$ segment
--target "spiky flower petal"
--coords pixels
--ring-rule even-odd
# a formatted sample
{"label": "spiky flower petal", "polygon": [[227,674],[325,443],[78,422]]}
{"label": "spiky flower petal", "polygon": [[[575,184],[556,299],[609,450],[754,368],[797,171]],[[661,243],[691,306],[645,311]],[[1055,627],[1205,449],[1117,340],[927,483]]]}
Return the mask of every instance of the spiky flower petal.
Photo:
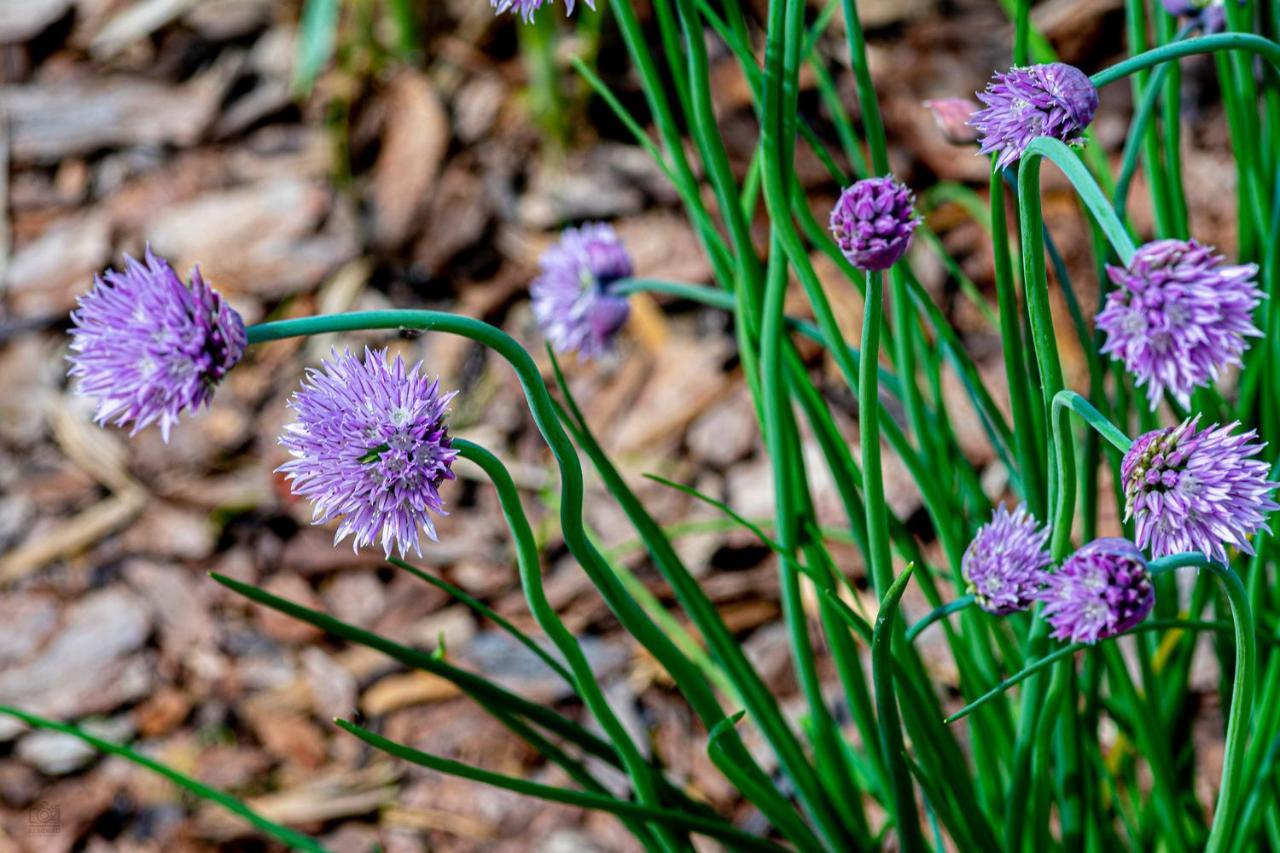
{"label": "spiky flower petal", "polygon": [[1253,281],[1259,269],[1255,264],[1226,265],[1213,248],[1190,241],[1168,239],[1148,243],[1137,250],[1127,268],[1107,266],[1108,274],[1117,287],[1108,294],[1104,309],[1096,318],[1097,327],[1105,333],[1106,341],[1101,351],[1124,363],[1138,386],[1144,386],[1153,411],[1167,390],[1185,407],[1192,389],[1213,382],[1225,366],[1241,364],[1240,356],[1247,348],[1247,338],[1262,334],[1253,323],[1252,313],[1264,296]]}
{"label": "spiky flower petal", "polygon": [[541,273],[531,284],[533,312],[543,332],[559,353],[576,352],[583,357],[598,357],[612,350],[614,337],[629,317],[629,304],[625,298],[610,293],[610,287],[615,281],[632,276],[631,259],[614,229],[605,223],[593,223],[565,230],[557,243],[545,251],[540,260]]}
{"label": "spiky flower petal", "polygon": [[965,552],[962,561],[962,571],[970,592],[983,609],[994,614],[1005,614],[1025,609],[1030,606],[1043,582],[1044,570],[1052,561],[1046,546],[1049,536],[1048,527],[1038,527],[1036,519],[1028,512],[1025,504],[1021,504],[1011,514],[1002,503],[994,512],[991,521],[981,527]]}
{"label": "spiky flower petal", "polygon": [[844,189],[830,214],[830,229],[842,253],[858,270],[877,271],[890,268],[909,248],[913,231],[919,225],[913,209],[914,194],[891,176],[863,179]]}
{"label": "spiky flower petal", "polygon": [[1046,585],[1038,595],[1045,605],[1043,615],[1053,629],[1052,636],[1059,639],[1092,644],[1126,631],[1140,623],[1151,611],[1156,596],[1145,559],[1133,543],[1121,538],[1104,538],[1088,543],[1066,560],[1058,570],[1046,576]]}
{"label": "spiky flower petal", "polygon": [[1156,557],[1196,551],[1225,563],[1227,545],[1252,555],[1249,537],[1261,529],[1269,532],[1266,515],[1278,508],[1269,495],[1279,484],[1270,481],[1268,464],[1255,458],[1266,445],[1255,441],[1255,431],[1233,434],[1239,423],[1197,430],[1199,415],[1174,427],[1147,432],[1135,441],[1122,461],[1122,480],[1126,501],[1126,520],[1134,518],[1137,543]]}
{"label": "spiky flower petal", "polygon": [[1048,136],[1070,144],[1080,141],[1099,104],[1097,88],[1081,70],[1063,63],[1049,63],[1015,68],[996,73],[984,92],[976,95],[987,106],[974,114],[969,123],[980,132],[980,154],[998,153],[997,166],[1004,169],[1019,159],[1030,142],[1037,137]]}
{"label": "spiky flower petal", "polygon": [[99,423],[133,424],[132,435],[157,421],[165,442],[182,412],[197,409],[211,401],[216,384],[241,358],[247,341],[243,319],[203,279],[197,267],[185,285],[166,261],[147,249],[142,263],[127,255],[124,271],[110,270],[95,279],[93,290],[79,298],[77,310],[72,313],[71,375],[79,378],[78,391],[98,401],[96,417]]}
{"label": "spiky flower petal", "polygon": [[[503,14],[509,11],[520,16],[526,24],[533,23],[535,13],[549,0],[490,0],[491,7],[495,10],[495,14]],[[565,0],[566,16],[571,15],[575,5],[575,0]],[[588,7],[594,10],[595,6],[594,0],[585,0]]]}
{"label": "spiky flower petal", "polygon": [[334,351],[321,370],[309,369],[301,389],[288,402],[298,419],[287,426],[280,440],[294,458],[278,468],[291,480],[294,493],[309,498],[314,506],[313,523],[320,524],[341,518],[335,536],[335,544],[352,535],[354,547],[380,545],[389,558],[394,547],[403,558],[410,549],[421,555],[420,533],[435,541],[436,533],[430,514],[445,515],[439,486],[454,477],[451,467],[456,456],[445,421],[448,404],[456,392],[441,395],[438,382],[424,376],[421,361],[408,370],[400,356],[388,363],[386,350],[371,351],[366,348],[363,361],[349,352]]}

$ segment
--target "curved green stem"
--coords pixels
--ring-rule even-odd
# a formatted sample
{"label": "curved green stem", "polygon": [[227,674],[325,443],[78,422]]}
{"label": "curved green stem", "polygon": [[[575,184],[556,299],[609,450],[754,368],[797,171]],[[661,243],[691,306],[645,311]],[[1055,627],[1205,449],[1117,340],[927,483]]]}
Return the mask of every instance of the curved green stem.
{"label": "curved green stem", "polygon": [[915,623],[911,627],[906,633],[907,642],[911,642],[930,626],[952,614],[964,610],[975,603],[975,598],[972,594],[962,596],[942,606],[935,608]]}
{"label": "curved green stem", "polygon": [[1136,73],[1163,63],[1194,55],[1233,50],[1247,51],[1261,56],[1273,66],[1280,70],[1280,44],[1264,37],[1249,33],[1230,32],[1204,36],[1171,43],[1138,54],[1094,74],[1090,78],[1096,87],[1100,88]]}
{"label": "curved green stem", "polygon": [[[565,627],[544,593],[536,541],[522,506],[514,483],[507,469],[495,455],[479,445],[461,438],[453,438],[453,445],[461,457],[470,460],[482,469],[497,491],[502,510],[514,540],[521,582],[532,615],[568,663],[576,690],[613,744],[631,779],[639,802],[652,806],[659,804],[653,770],[635,744],[627,730],[613,711],[598,683],[587,659],[573,635]],[[680,844],[665,827],[655,827],[658,842],[662,848],[678,848]],[[641,841],[648,844],[653,841],[642,834]]]}
{"label": "curved green stem", "polygon": [[1077,392],[1068,389],[1059,392],[1054,396],[1053,405],[1055,416],[1064,408],[1069,409],[1078,415],[1100,435],[1122,453],[1127,452],[1132,444],[1132,440],[1126,435],[1111,421],[1100,412],[1085,398]]}
{"label": "curved green stem", "polygon": [[1252,613],[1245,588],[1239,577],[1230,567],[1217,563],[1197,552],[1169,556],[1152,561],[1150,568],[1153,575],[1186,567],[1205,569],[1217,576],[1222,583],[1231,607],[1236,655],[1219,796],[1206,846],[1206,853],[1218,853],[1229,848],[1240,801],[1252,781],[1242,774],[1255,696],[1256,640]]}

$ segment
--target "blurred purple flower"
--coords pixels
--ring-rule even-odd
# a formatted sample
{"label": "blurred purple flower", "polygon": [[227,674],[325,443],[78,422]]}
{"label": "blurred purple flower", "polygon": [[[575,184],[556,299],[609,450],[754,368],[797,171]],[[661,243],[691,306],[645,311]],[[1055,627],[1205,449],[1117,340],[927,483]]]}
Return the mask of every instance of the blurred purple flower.
{"label": "blurred purple flower", "polygon": [[842,253],[858,270],[877,271],[888,269],[905,254],[910,245],[912,233],[919,223],[913,211],[914,194],[891,176],[863,179],[844,189],[830,214],[830,229]]}
{"label": "blurred purple flower", "polygon": [[1005,614],[1025,609],[1030,606],[1044,580],[1044,569],[1053,562],[1045,546],[1049,537],[1048,527],[1038,527],[1035,519],[1023,503],[1011,514],[1002,503],[994,512],[991,521],[981,527],[965,552],[962,561],[962,571],[969,590],[983,609],[994,614]]}
{"label": "blurred purple flower", "polygon": [[1269,531],[1265,516],[1278,508],[1269,495],[1279,484],[1268,481],[1269,466],[1255,458],[1266,445],[1255,441],[1255,431],[1232,434],[1238,423],[1196,431],[1199,416],[1173,427],[1147,432],[1136,440],[1122,461],[1122,482],[1126,499],[1126,519],[1135,519],[1137,543],[1156,557],[1196,551],[1225,563],[1228,559],[1227,544],[1251,555],[1253,551],[1248,538],[1259,530]]}
{"label": "blurred purple flower", "polygon": [[1214,381],[1223,367],[1240,364],[1240,356],[1247,348],[1247,337],[1262,335],[1253,323],[1251,313],[1263,297],[1253,280],[1259,268],[1255,265],[1223,265],[1223,258],[1211,248],[1192,241],[1159,240],[1140,247],[1127,267],[1107,266],[1108,273],[1117,288],[1109,293],[1103,310],[1096,318],[1096,326],[1107,335],[1101,351],[1124,363],[1145,390],[1153,411],[1167,390],[1185,407],[1192,389]]}
{"label": "blurred purple flower", "polygon": [[984,92],[976,94],[986,107],[973,114],[969,123],[980,132],[980,154],[998,153],[996,165],[1003,169],[1018,160],[1033,139],[1044,135],[1068,143],[1074,143],[1081,139],[1098,106],[1098,92],[1088,76],[1074,67],[1061,62],[1013,68],[996,73]]}
{"label": "blurred purple flower", "polygon": [[388,364],[386,350],[370,351],[366,347],[363,362],[348,351],[340,354],[335,349],[321,370],[309,369],[301,389],[288,402],[299,418],[287,426],[280,440],[294,458],[277,469],[288,476],[295,494],[309,498],[314,506],[313,523],[322,524],[340,517],[334,544],[353,535],[353,547],[380,545],[389,558],[394,547],[403,558],[410,548],[421,557],[420,530],[434,541],[437,535],[429,513],[445,514],[439,488],[443,481],[455,478],[450,468],[456,457],[444,418],[454,393],[440,394],[439,382],[426,379],[420,362],[407,371],[401,356]]}
{"label": "blurred purple flower", "polygon": [[1057,571],[1046,575],[1046,585],[1038,595],[1044,603],[1043,616],[1053,628],[1052,636],[1059,639],[1092,644],[1121,633],[1139,624],[1151,611],[1156,596],[1144,557],[1133,543],[1121,538],[1104,538],[1088,543],[1066,560]]}
{"label": "blurred purple flower", "polygon": [[[535,13],[549,0],[490,0],[490,3],[496,14],[502,14],[510,11],[521,16],[525,24],[532,23]],[[575,0],[565,0],[566,16],[571,15],[575,5]],[[594,11],[595,7],[594,0],[585,0],[587,6]]]}
{"label": "blurred purple flower", "polygon": [[[1204,34],[1211,34],[1223,31],[1226,25],[1226,9],[1224,0],[1163,0],[1163,5],[1168,14],[1178,17],[1184,17],[1195,22]],[[1244,5],[1242,0],[1239,4]]]}
{"label": "blurred purple flower", "polygon": [[612,350],[613,339],[629,317],[629,304],[624,297],[610,294],[610,285],[633,274],[629,255],[612,227],[603,223],[594,223],[565,229],[558,243],[545,251],[540,260],[541,274],[532,282],[531,289],[534,316],[543,332],[559,353],[577,352],[583,357],[598,357]]}
{"label": "blurred purple flower", "polygon": [[147,249],[142,263],[127,255],[124,271],[110,270],[95,279],[93,290],[78,299],[78,309],[72,313],[71,375],[79,378],[78,392],[97,401],[97,422],[134,423],[131,435],[158,421],[165,442],[183,410],[195,410],[211,401],[216,383],[240,360],[247,342],[243,319],[205,282],[197,267],[185,285],[167,262]]}
{"label": "blurred purple flower", "polygon": [[978,130],[969,124],[969,119],[981,108],[979,104],[968,98],[925,100],[922,105],[930,110],[939,130],[947,141],[956,145],[966,145],[976,143],[979,138]]}

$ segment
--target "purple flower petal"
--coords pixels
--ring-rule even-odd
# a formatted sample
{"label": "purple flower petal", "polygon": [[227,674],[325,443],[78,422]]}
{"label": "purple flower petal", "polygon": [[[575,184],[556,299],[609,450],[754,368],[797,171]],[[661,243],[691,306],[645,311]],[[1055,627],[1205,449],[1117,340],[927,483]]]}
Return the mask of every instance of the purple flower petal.
{"label": "purple flower petal", "polygon": [[1047,527],[1038,527],[1036,519],[1029,514],[1024,503],[1011,514],[1002,503],[994,512],[991,521],[981,527],[965,552],[962,561],[962,571],[969,590],[983,609],[994,614],[1005,614],[1025,609],[1030,606],[1044,581],[1044,570],[1052,561],[1045,547],[1050,534]]}
{"label": "purple flower petal", "polygon": [[294,458],[277,469],[288,476],[295,494],[309,498],[314,506],[313,523],[322,524],[340,518],[334,544],[353,535],[353,547],[380,545],[389,558],[394,547],[403,558],[410,548],[421,557],[420,532],[437,539],[430,513],[445,515],[439,486],[454,477],[451,467],[458,451],[453,450],[445,419],[448,404],[456,392],[441,395],[438,381],[429,380],[421,371],[420,361],[408,370],[400,356],[388,364],[386,350],[365,350],[363,362],[349,352],[334,351],[321,370],[308,370],[302,388],[288,402],[299,418],[285,428],[280,440]]}
{"label": "purple flower petal", "polygon": [[78,300],[78,309],[72,313],[71,375],[79,378],[78,392],[98,401],[96,418],[100,423],[133,424],[133,434],[158,421],[165,442],[183,410],[193,411],[210,402],[217,383],[241,359],[247,340],[242,318],[203,279],[197,267],[185,285],[166,261],[147,250],[143,264],[127,255],[124,272],[110,270],[95,279],[94,288]]}
{"label": "purple flower petal", "polygon": [[1008,72],[997,72],[985,91],[976,95],[987,106],[972,115],[969,123],[980,132],[980,154],[998,153],[997,166],[1003,169],[1018,160],[1033,139],[1046,135],[1070,144],[1080,141],[1099,104],[1097,89],[1083,71],[1062,62],[1011,68]]}
{"label": "purple flower petal", "polygon": [[1224,563],[1228,561],[1227,546],[1252,554],[1249,538],[1259,530],[1269,531],[1266,516],[1279,507],[1269,496],[1280,484],[1268,481],[1269,465],[1255,458],[1266,445],[1255,441],[1255,431],[1232,434],[1238,423],[1196,431],[1199,416],[1173,427],[1149,432],[1136,439],[1122,462],[1122,478],[1126,499],[1126,519],[1134,519],[1137,543],[1157,558],[1179,553],[1198,552]]}
{"label": "purple flower petal", "polygon": [[912,233],[918,224],[913,209],[914,197],[910,190],[890,176],[862,179],[844,190],[830,213],[830,230],[843,254],[857,268],[867,272],[889,269],[909,249]]}
{"label": "purple flower petal", "polygon": [[1153,411],[1167,390],[1185,407],[1193,389],[1214,382],[1223,368],[1241,363],[1240,357],[1248,347],[1247,338],[1262,335],[1252,321],[1252,313],[1264,296],[1253,281],[1259,269],[1253,264],[1226,266],[1212,248],[1191,241],[1159,240],[1140,247],[1126,268],[1107,266],[1108,274],[1115,284],[1095,322],[1107,337],[1101,351],[1124,363],[1139,387],[1144,386]]}
{"label": "purple flower petal", "polygon": [[1102,538],[1085,545],[1068,558],[1057,571],[1045,576],[1045,586],[1037,595],[1044,605],[1043,615],[1053,628],[1052,636],[1059,639],[1092,644],[1126,631],[1140,623],[1151,611],[1155,598],[1154,587],[1143,556],[1133,543],[1121,538]]}
{"label": "purple flower petal", "polygon": [[534,314],[543,332],[559,353],[577,352],[581,357],[598,357],[612,351],[614,338],[629,317],[629,304],[625,298],[610,294],[609,287],[614,281],[632,276],[632,264],[629,256],[613,228],[603,222],[565,229],[558,243],[547,250],[540,259],[541,274],[530,285]]}

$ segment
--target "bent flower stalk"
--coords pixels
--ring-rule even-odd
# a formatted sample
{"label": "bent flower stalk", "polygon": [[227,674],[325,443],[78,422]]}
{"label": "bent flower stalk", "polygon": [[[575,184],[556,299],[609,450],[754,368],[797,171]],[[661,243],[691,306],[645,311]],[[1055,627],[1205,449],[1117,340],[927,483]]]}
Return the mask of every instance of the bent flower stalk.
{"label": "bent flower stalk", "polygon": [[335,534],[335,544],[352,535],[354,547],[380,545],[388,558],[395,549],[402,558],[411,550],[421,557],[420,532],[435,541],[436,531],[430,514],[445,515],[438,487],[455,476],[450,468],[458,453],[453,449],[444,416],[455,392],[440,394],[439,382],[423,375],[421,361],[408,370],[400,355],[388,364],[387,350],[365,350],[363,362],[351,353],[334,351],[321,370],[308,369],[302,389],[294,393],[289,404],[299,418],[287,426],[280,440],[294,458],[277,469],[290,479],[294,493],[312,500],[314,507],[313,523],[320,524],[341,518]]}
{"label": "bent flower stalk", "polygon": [[1279,484],[1268,481],[1269,465],[1255,458],[1266,445],[1255,441],[1255,431],[1233,434],[1238,424],[1216,425],[1197,431],[1199,415],[1174,427],[1151,431],[1139,437],[1123,458],[1122,471],[1126,518],[1135,520],[1137,543],[1156,558],[1179,553],[1198,552],[1226,564],[1228,545],[1250,554],[1254,553],[1248,538],[1260,530],[1270,531],[1265,518],[1278,507],[1269,495]]}
{"label": "bent flower stalk", "polygon": [[1068,558],[1057,571],[1046,575],[1046,585],[1037,595],[1045,604],[1043,615],[1053,629],[1052,636],[1059,639],[1092,644],[1119,634],[1139,624],[1151,611],[1155,599],[1154,589],[1145,559],[1133,543],[1121,538],[1102,538],[1085,545]]}
{"label": "bent flower stalk", "polygon": [[1048,528],[1039,526],[1024,504],[1020,504],[1012,514],[1002,503],[994,512],[991,520],[980,528],[963,555],[962,572],[970,592],[981,607],[989,613],[1000,615],[1027,609],[1035,599],[1036,594],[1044,582],[1045,570],[1053,561],[1046,546],[1050,533]]}
{"label": "bent flower stalk", "polygon": [[167,261],[147,249],[142,263],[126,255],[124,271],[110,270],[95,279],[93,290],[79,298],[77,310],[72,313],[71,374],[79,379],[78,392],[97,400],[96,420],[100,423],[133,424],[131,435],[157,422],[165,442],[182,412],[196,410],[210,401],[218,381],[241,359],[246,345],[246,330],[240,315],[204,281],[197,266],[184,284]]}
{"label": "bent flower stalk", "polygon": [[615,337],[629,318],[630,307],[627,299],[609,292],[613,282],[632,276],[632,261],[613,227],[603,223],[593,223],[564,230],[559,242],[544,252],[540,260],[541,273],[531,284],[531,294],[534,315],[543,332],[559,353],[577,352],[581,357],[598,357],[612,351]]}

